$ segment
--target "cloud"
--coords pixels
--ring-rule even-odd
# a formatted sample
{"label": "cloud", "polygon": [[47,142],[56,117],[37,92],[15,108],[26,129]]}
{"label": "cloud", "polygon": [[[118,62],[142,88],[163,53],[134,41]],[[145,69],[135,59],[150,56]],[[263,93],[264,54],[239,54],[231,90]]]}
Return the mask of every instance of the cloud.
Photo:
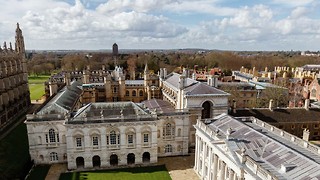
{"label": "cloud", "polygon": [[312,3],[316,1],[314,0],[272,0],[271,3],[276,4],[284,5],[289,6],[295,7],[300,6],[310,5]]}

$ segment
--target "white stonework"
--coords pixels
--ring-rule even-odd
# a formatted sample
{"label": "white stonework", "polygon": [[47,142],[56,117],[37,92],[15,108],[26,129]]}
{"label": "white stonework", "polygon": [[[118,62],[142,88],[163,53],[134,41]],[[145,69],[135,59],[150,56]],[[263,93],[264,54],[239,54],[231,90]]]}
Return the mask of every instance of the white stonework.
{"label": "white stonework", "polygon": [[26,122],[28,130],[28,134],[31,158],[38,164],[67,163],[69,169],[88,168],[104,168],[112,166],[128,166],[143,164],[156,163],[158,157],[168,156],[187,155],[189,151],[195,144],[195,130],[193,126],[200,118],[210,118],[216,115],[227,112],[227,104],[228,94],[206,84],[187,78],[185,86],[178,89],[181,96],[179,99],[173,92],[177,89],[175,82],[180,80],[182,76],[174,73],[167,76],[160,78],[163,100],[150,98],[139,104],[131,102],[122,102],[82,103],[80,98],[83,92],[81,81],[73,81],[69,83],[52,97],[39,109],[33,114],[28,114]]}

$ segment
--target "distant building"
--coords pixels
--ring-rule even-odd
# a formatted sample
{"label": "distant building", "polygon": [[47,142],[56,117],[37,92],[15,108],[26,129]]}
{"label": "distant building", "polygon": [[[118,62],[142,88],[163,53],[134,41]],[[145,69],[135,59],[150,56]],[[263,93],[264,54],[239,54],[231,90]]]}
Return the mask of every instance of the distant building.
{"label": "distant building", "polygon": [[260,179],[267,180],[286,179],[290,180],[295,179],[320,179],[320,149],[319,147],[264,122],[256,118],[242,118],[236,119],[230,116],[224,114],[214,118],[205,120],[198,120],[195,126],[196,130],[196,140],[195,163],[194,169],[201,179],[216,180],[223,180]]}
{"label": "distant building", "polygon": [[26,61],[25,56],[25,52],[24,39],[19,24],[17,24],[15,40],[15,49],[12,48],[12,44],[10,43],[8,48],[6,42],[4,42],[3,48],[0,47],[0,97],[0,132],[4,131],[8,127],[14,123],[17,118],[26,112],[30,104],[30,96],[28,84],[28,78]]}
{"label": "distant building", "polygon": [[118,55],[118,46],[115,42],[112,47],[112,53],[114,57],[117,57]]}

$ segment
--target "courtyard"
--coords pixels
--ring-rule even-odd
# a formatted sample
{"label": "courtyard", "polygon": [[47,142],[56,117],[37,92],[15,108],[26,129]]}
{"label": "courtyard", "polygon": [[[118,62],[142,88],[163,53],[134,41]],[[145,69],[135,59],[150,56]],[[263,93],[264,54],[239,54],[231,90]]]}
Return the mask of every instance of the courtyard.
{"label": "courtyard", "polygon": [[64,173],[67,169],[66,164],[55,164],[51,166],[49,171],[46,177],[46,180],[66,180],[89,179],[122,179],[120,180],[129,179],[159,179],[186,180],[195,180],[200,179],[193,170],[194,162],[194,154],[189,154],[191,155],[186,156],[164,157],[158,158],[157,166],[136,168],[131,168],[112,170],[100,170],[88,172],[76,172]]}

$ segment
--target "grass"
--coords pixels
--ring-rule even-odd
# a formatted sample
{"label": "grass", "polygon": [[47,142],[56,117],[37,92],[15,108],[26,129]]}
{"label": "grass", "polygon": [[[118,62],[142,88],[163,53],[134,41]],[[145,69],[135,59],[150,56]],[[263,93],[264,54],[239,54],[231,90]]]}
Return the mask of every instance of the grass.
{"label": "grass", "polygon": [[171,180],[171,178],[167,170],[164,165],[160,166],[143,167],[133,168],[129,168],[113,170],[90,171],[86,172],[79,172],[67,173],[61,174],[59,180],[106,180],[104,179],[113,180]]}
{"label": "grass", "polygon": [[41,76],[29,76],[28,79],[30,94],[31,101],[32,100],[37,100],[41,99],[41,98],[44,94],[45,93],[44,88],[44,82],[51,76],[43,75]]}
{"label": "grass", "polygon": [[41,180],[45,179],[46,176],[50,168],[50,165],[38,165],[34,167],[31,172],[27,179],[28,180]]}
{"label": "grass", "polygon": [[26,124],[22,123],[19,125],[14,129],[5,137],[0,141],[0,177],[3,177],[5,179],[11,179],[20,178],[24,176],[26,171],[28,171],[28,165],[30,165],[30,157],[28,147],[28,142]]}

